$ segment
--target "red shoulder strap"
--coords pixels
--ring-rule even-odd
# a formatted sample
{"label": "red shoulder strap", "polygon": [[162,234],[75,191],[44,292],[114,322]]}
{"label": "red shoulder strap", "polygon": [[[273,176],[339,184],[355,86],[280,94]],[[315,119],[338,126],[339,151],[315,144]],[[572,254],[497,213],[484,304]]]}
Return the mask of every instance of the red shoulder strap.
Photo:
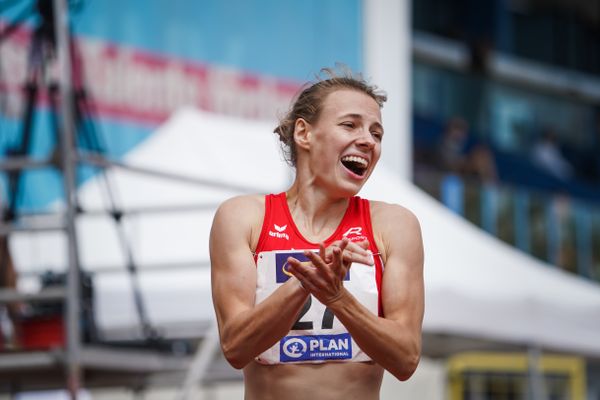
{"label": "red shoulder strap", "polygon": [[272,194],[266,194],[265,197],[265,208],[262,226],[261,231],[254,254],[255,262],[257,254],[264,248],[265,242],[267,238],[267,232],[269,228],[271,221],[271,217],[273,206],[272,204],[276,195]]}
{"label": "red shoulder strap", "polygon": [[384,267],[380,251],[375,240],[372,224],[370,208],[370,201],[366,199],[360,199],[361,207],[360,206],[361,217],[363,220],[369,242],[370,250],[373,252],[376,270],[375,276],[377,285],[379,292],[379,315],[383,317],[383,308],[381,292],[382,280]]}

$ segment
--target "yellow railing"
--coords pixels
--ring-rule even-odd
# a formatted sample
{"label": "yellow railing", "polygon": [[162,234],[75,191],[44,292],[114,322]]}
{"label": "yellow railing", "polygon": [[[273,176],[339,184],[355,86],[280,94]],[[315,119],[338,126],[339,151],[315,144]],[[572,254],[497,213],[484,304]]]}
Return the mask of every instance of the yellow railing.
{"label": "yellow railing", "polygon": [[[476,373],[484,380],[496,376],[502,376],[507,380],[513,379],[528,382],[531,361],[527,354],[523,353],[468,352],[455,355],[449,358],[447,365],[449,379],[448,390],[448,400],[461,400],[471,398],[464,395],[469,392],[468,384],[469,377]],[[550,398],[563,398],[571,400],[586,400],[586,377],[585,362],[580,357],[557,355],[543,355],[538,358],[539,363],[537,367],[548,392],[554,390],[548,386],[548,377],[560,377],[566,381],[566,393],[552,393],[559,396]],[[482,399],[488,399],[481,393],[473,398]],[[493,396],[496,400],[503,397]],[[506,396],[506,398],[520,398]],[[528,399],[524,395],[522,399]]]}

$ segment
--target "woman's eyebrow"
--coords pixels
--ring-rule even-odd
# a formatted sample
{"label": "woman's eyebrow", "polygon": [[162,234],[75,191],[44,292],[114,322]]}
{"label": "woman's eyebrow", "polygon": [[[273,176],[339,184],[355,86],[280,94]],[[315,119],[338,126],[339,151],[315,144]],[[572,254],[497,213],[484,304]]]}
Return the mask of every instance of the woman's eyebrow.
{"label": "woman's eyebrow", "polygon": [[[340,120],[343,119],[347,118],[358,119],[362,120],[363,118],[364,117],[360,114],[354,113],[347,113],[349,114],[345,114],[339,117]],[[379,129],[383,132],[384,130],[382,123],[376,122],[371,125]]]}
{"label": "woman's eyebrow", "polygon": [[358,119],[362,119],[362,115],[361,114],[353,113],[347,113],[349,114],[345,114],[339,117],[339,119],[349,118]]}

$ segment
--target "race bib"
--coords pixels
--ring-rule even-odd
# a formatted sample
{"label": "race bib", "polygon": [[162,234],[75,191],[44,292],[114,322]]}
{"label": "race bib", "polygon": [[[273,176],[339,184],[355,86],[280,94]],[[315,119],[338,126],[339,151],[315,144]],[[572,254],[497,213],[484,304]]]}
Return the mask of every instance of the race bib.
{"label": "race bib", "polygon": [[[370,357],[365,354],[354,341],[347,330],[334,315],[333,312],[311,295],[308,298],[290,332],[269,349],[257,357],[257,361],[264,364],[297,363],[350,362],[370,361]],[[287,259],[292,256],[300,261],[308,261],[302,250],[279,250],[259,253],[257,259],[257,274],[256,305],[263,301],[292,276],[288,271]],[[375,276],[375,267],[357,263],[353,263],[344,279],[344,287],[362,304],[376,316],[378,309],[378,293]]]}

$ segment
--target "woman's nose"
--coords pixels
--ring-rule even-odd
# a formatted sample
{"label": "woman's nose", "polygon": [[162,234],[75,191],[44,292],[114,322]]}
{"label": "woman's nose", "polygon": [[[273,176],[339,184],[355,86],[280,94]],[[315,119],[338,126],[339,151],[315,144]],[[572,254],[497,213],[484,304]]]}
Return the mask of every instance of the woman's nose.
{"label": "woman's nose", "polygon": [[375,139],[371,133],[368,129],[362,129],[360,133],[360,137],[357,140],[357,144],[366,148],[370,149],[374,147],[376,143]]}

